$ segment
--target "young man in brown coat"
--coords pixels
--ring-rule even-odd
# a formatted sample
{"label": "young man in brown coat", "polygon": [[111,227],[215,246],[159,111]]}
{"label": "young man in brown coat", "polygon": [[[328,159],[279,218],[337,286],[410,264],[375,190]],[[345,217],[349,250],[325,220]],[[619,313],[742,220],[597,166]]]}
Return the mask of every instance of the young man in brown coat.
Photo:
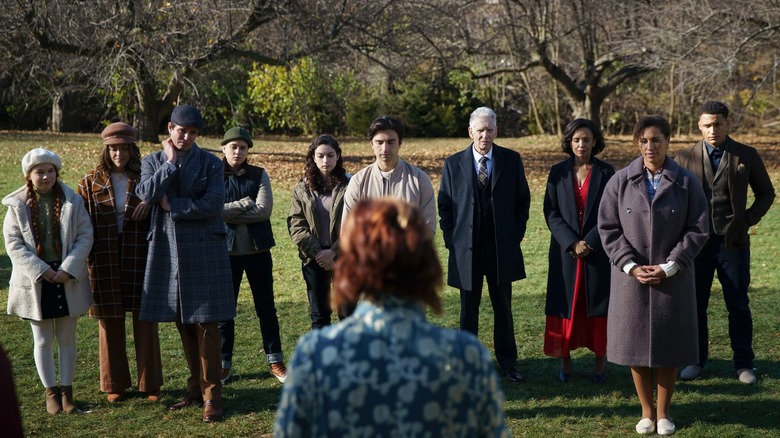
{"label": "young man in brown coat", "polygon": [[[710,213],[710,239],[695,260],[700,363],[689,365],[681,373],[681,380],[692,380],[698,377],[708,358],[708,344],[707,311],[714,274],[717,270],[729,316],[729,333],[735,369],[739,381],[746,384],[756,383],[753,367],[754,353],[752,347],[752,337],[753,327],[748,295],[750,276],[750,244],[748,232],[750,226],[756,225],[767,212],[775,197],[774,189],[764,164],[755,148],[738,143],[728,136],[729,123],[727,106],[721,102],[709,101],[701,105],[698,125],[704,138],[693,146],[678,153],[674,160],[694,174],[704,187]],[[747,208],[747,193],[748,185],[754,194],[754,202]]]}

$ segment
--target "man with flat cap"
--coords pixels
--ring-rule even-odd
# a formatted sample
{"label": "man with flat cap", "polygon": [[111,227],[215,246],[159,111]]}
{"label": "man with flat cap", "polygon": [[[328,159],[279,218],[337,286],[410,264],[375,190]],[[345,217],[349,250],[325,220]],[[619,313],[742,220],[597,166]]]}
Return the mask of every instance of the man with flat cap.
{"label": "man with flat cap", "polygon": [[225,194],[222,161],[212,154],[199,148],[194,142],[204,123],[200,112],[191,105],[179,105],[173,111],[168,128],[170,137],[163,142],[163,150],[149,155],[142,162],[141,179],[137,189],[138,196],[152,207],[148,256],[141,305],[141,319],[163,322],[174,321],[180,334],[190,374],[185,398],[169,408],[175,410],[203,402],[204,407],[203,420],[209,422],[222,420],[223,414],[221,399],[222,385],[220,381],[221,366],[219,321],[231,319],[235,316],[235,304],[231,286],[232,282],[224,223],[222,217]]}

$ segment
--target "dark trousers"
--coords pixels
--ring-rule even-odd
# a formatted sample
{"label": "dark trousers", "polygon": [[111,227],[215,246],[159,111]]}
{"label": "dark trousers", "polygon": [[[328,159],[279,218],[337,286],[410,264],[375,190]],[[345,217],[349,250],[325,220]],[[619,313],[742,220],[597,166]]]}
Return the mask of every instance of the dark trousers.
{"label": "dark trousers", "polygon": [[[315,260],[302,266],[302,272],[307,288],[307,292],[310,309],[311,325],[312,329],[318,329],[330,325],[331,321],[332,308],[331,303],[331,287],[333,272],[325,269],[318,265]],[[343,319],[354,311],[356,305],[343,305],[337,311],[339,320]]]}
{"label": "dark trousers", "polygon": [[[234,294],[237,303],[241,283],[244,273],[246,273],[253,299],[256,314],[259,320],[263,342],[263,347],[269,363],[283,362],[279,325],[274,299],[272,270],[273,264],[270,251],[264,251],[256,254],[239,256],[230,256]],[[222,337],[221,350],[223,368],[231,368],[235,337],[235,319],[219,322],[219,331]]]}
{"label": "dark trousers", "polygon": [[190,374],[187,384],[187,394],[185,398],[189,400],[221,400],[222,386],[220,379],[219,342],[220,336],[216,323],[204,323],[184,324],[177,321],[176,326],[179,332]]}
{"label": "dark trousers", "polygon": [[708,357],[708,329],[707,310],[715,271],[723,289],[723,294],[728,313],[729,333],[735,369],[753,368],[754,353],[752,347],[753,323],[749,305],[748,290],[750,279],[750,248],[726,249],[723,236],[712,236],[695,260],[695,275],[698,321],[700,366],[704,366]]}
{"label": "dark trousers", "polygon": [[486,251],[477,251],[474,256],[475,261],[472,273],[472,286],[471,290],[460,289],[461,310],[460,315],[460,328],[477,336],[479,320],[479,309],[481,302],[483,283],[483,277],[487,277],[488,289],[494,314],[494,331],[493,335],[494,347],[497,360],[502,370],[507,370],[515,368],[518,354],[514,333],[514,328],[511,301],[512,284],[497,285],[495,257],[488,254],[483,258],[481,252],[488,253],[493,249]]}

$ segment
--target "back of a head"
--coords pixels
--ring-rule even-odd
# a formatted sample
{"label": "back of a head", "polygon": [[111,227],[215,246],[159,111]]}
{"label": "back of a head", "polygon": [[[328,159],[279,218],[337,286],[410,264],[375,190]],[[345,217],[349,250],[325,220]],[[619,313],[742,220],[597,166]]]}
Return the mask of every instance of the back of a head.
{"label": "back of a head", "polygon": [[359,202],[345,219],[340,240],[340,255],[334,276],[335,306],[362,298],[378,303],[389,295],[411,302],[423,302],[438,312],[442,310],[438,293],[442,283],[442,270],[433,243],[433,235],[419,210],[398,199],[390,198],[378,198]]}

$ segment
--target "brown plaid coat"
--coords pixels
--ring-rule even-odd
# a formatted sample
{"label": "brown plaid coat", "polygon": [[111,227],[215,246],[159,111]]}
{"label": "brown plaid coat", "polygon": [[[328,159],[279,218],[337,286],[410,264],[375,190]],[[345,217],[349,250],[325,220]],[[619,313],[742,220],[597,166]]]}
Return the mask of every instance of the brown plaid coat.
{"label": "brown plaid coat", "polygon": [[94,234],[94,244],[89,255],[89,275],[95,302],[90,309],[90,315],[97,318],[123,318],[125,312],[140,310],[140,305],[148,248],[147,234],[150,222],[148,217],[142,221],[134,221],[130,219],[136,207],[141,201],[134,192],[140,176],[130,176],[127,187],[122,188],[127,193],[121,242],[116,223],[114,188],[109,175],[97,174],[93,169],[79,182],[78,191],[83,198],[93,226]]}

